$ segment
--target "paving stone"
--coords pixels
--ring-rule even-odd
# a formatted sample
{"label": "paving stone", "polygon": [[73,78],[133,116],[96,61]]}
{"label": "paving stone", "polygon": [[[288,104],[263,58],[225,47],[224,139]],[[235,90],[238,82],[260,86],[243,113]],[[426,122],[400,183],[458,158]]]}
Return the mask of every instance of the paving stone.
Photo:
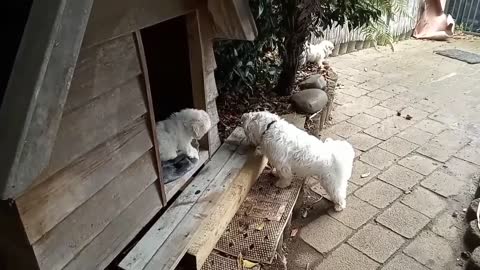
{"label": "paving stone", "polygon": [[378,90],[373,91],[368,94],[368,96],[375,98],[382,101],[390,98],[394,96],[395,95],[391,92],[386,91],[378,89]]}
{"label": "paving stone", "polygon": [[413,107],[424,111],[429,113],[433,113],[437,111],[438,109],[439,108],[430,104],[424,104],[422,101],[424,100],[421,100],[411,105]]}
{"label": "paving stone", "polygon": [[382,141],[378,139],[364,133],[357,133],[350,137],[348,141],[354,146],[354,148],[358,149],[362,151],[366,151],[371,148],[380,143]]}
{"label": "paving stone", "polygon": [[411,107],[407,107],[401,111],[401,116],[403,117],[407,117],[407,115],[409,115],[413,118],[410,119],[413,121],[417,121],[423,119],[427,117],[429,113],[416,108]]}
{"label": "paving stone", "polygon": [[399,161],[398,164],[399,164],[410,169],[415,171],[423,175],[428,175],[434,171],[434,170],[440,166],[439,162],[430,159],[419,155],[412,155],[407,157],[406,157]]}
{"label": "paving stone", "polygon": [[358,126],[362,128],[367,128],[380,121],[380,119],[369,115],[367,114],[361,113],[349,119],[348,122],[349,122]]}
{"label": "paving stone", "polygon": [[306,264],[312,265],[317,263],[322,260],[323,256],[313,248],[302,240],[298,238],[295,238],[289,247],[291,250],[295,250],[295,252],[289,252],[287,256],[288,266],[294,269],[304,269]]}
{"label": "paving stone", "polygon": [[443,124],[429,119],[425,119],[415,125],[415,127],[419,129],[433,134],[437,134],[446,129],[446,126]]}
{"label": "paving stone", "polygon": [[404,193],[394,186],[390,185],[378,180],[367,183],[366,185],[354,192],[355,196],[379,208],[384,208],[394,201]]}
{"label": "paving stone", "polygon": [[391,165],[397,160],[397,156],[384,150],[377,147],[375,147],[360,156],[360,160],[381,170],[385,169]]}
{"label": "paving stone", "polygon": [[411,193],[406,196],[402,199],[402,203],[403,203],[416,210],[422,213],[431,218],[433,218],[439,213],[447,206],[447,202],[443,198],[428,190],[422,187],[419,187]]}
{"label": "paving stone", "polygon": [[447,211],[439,215],[433,222],[431,226],[431,230],[437,234],[447,239],[452,241],[456,241],[463,238],[465,231],[463,227],[463,223],[465,222],[462,218],[458,216],[454,217],[451,211]]}
{"label": "paving stone", "polygon": [[451,262],[456,263],[455,254],[448,241],[436,235],[430,231],[423,231],[414,241],[407,246],[404,252],[408,255],[424,265],[432,269],[453,269],[448,267]]}
{"label": "paving stone", "polygon": [[378,105],[376,106],[375,106],[366,110],[365,111],[366,114],[373,116],[380,119],[384,119],[388,117],[392,116],[396,114],[396,112],[387,108]]}
{"label": "paving stone", "polygon": [[323,215],[318,218],[300,230],[300,235],[301,239],[310,245],[314,248],[321,253],[327,253],[346,239],[352,232],[352,230],[338,221],[327,215]]}
{"label": "paving stone", "polygon": [[368,224],[361,229],[353,236],[348,240],[348,243],[362,252],[371,258],[378,262],[383,263],[404,243],[404,239],[400,236],[395,233],[378,225]]}
{"label": "paving stone", "polygon": [[382,78],[376,78],[378,79],[373,79],[358,85],[358,87],[362,88],[369,91],[373,91],[383,87],[389,84],[390,82],[387,81]]}
{"label": "paving stone", "polygon": [[434,159],[442,162],[446,161],[469,142],[469,140],[463,132],[451,130],[445,130],[438,135],[433,138],[426,144],[417,150],[417,152]]}
{"label": "paving stone", "polygon": [[415,144],[401,138],[397,137],[393,137],[380,144],[379,147],[387,151],[395,154],[399,156],[406,156],[418,147],[419,146]]}
{"label": "paving stone", "polygon": [[386,140],[405,129],[414,123],[397,116],[393,116],[386,119],[381,122],[374,125],[364,131],[366,133],[379,139]]}
{"label": "paving stone", "polygon": [[385,270],[427,270],[429,269],[425,267],[413,259],[409,257],[404,254],[400,253],[391,260],[382,268],[380,269]]}
{"label": "paving stone", "polygon": [[410,90],[406,87],[401,85],[395,84],[389,84],[389,85],[382,87],[382,90],[394,93],[394,94],[398,94],[409,91]]}
{"label": "paving stone", "polygon": [[472,144],[468,145],[457,153],[455,156],[462,159],[473,163],[477,165],[480,165],[480,145],[477,145]]}
{"label": "paving stone", "polygon": [[338,104],[339,105],[343,105],[345,104],[354,102],[357,99],[349,95],[339,92],[335,94],[334,103]]}
{"label": "paving stone", "polygon": [[360,131],[361,131],[361,128],[347,122],[342,122],[340,123],[335,125],[331,127],[330,128],[332,132],[344,138],[347,138]]}
{"label": "paving stone", "polygon": [[354,101],[355,102],[345,104],[336,108],[343,113],[349,116],[354,116],[360,113],[361,113],[367,109],[372,107],[378,104],[379,102],[378,100],[367,96],[362,96],[358,98]]}
{"label": "paving stone", "polygon": [[351,81],[355,82],[359,84],[363,83],[371,79],[372,78],[367,76],[364,74],[360,73],[349,77],[348,79]]}
{"label": "paving stone", "polygon": [[378,209],[367,203],[359,199],[354,196],[349,196],[347,200],[347,208],[340,212],[337,212],[332,209],[329,210],[329,215],[334,218],[353,229],[357,229],[364,224],[374,216],[378,213]]}
{"label": "paving stone", "polygon": [[388,228],[401,235],[407,238],[412,238],[422,229],[427,225],[430,219],[426,216],[401,203],[397,202],[376,218],[376,221]]}
{"label": "paving stone", "polygon": [[354,162],[354,163],[352,175],[350,182],[352,182],[356,184],[361,186],[370,181],[372,178],[377,176],[380,171],[374,167],[359,160],[358,160]]}
{"label": "paving stone", "polygon": [[474,176],[479,175],[480,175],[480,166],[477,166],[473,164],[463,160],[455,157],[450,158],[445,164],[445,169],[448,173],[453,175],[465,182],[467,182],[471,180]]}
{"label": "paving stone", "polygon": [[352,87],[346,87],[338,89],[339,92],[355,97],[359,97],[364,95],[368,93],[369,92],[361,88],[354,86]]}
{"label": "paving stone", "polygon": [[306,129],[304,127],[306,118],[305,115],[293,113],[290,114],[286,114],[281,116],[284,120],[294,125],[298,128],[304,130]]}
{"label": "paving stone", "polygon": [[410,105],[411,103],[395,97],[388,99],[380,103],[381,106],[394,110],[399,111]]}
{"label": "paving stone", "polygon": [[414,171],[399,165],[392,165],[389,169],[378,176],[378,178],[384,181],[405,191],[410,189],[418,183],[423,177],[422,175]]}
{"label": "paving stone", "polygon": [[410,127],[405,130],[396,135],[397,136],[413,143],[420,145],[422,145],[428,142],[434,135],[425,131],[422,130],[415,127]]}
{"label": "paving stone", "polygon": [[464,182],[455,177],[439,171],[435,171],[423,181],[421,183],[422,186],[442,196],[447,197],[456,195],[460,193],[465,184]]}
{"label": "paving stone", "polygon": [[350,117],[342,113],[335,110],[333,110],[330,115],[331,117],[331,123],[336,124],[340,122],[344,121],[350,118]]}
{"label": "paving stone", "polygon": [[342,244],[339,248],[335,250],[332,254],[322,261],[323,262],[314,269],[319,270],[350,270],[355,269],[370,270],[374,270],[378,268],[379,264],[369,258],[360,252],[356,250],[347,244]]}
{"label": "paving stone", "polygon": [[[317,180],[314,181],[318,183],[316,183],[311,186],[310,189],[319,195],[323,197],[329,201],[332,201],[330,197],[319,181]],[[359,186],[353,183],[348,183],[347,190],[347,196],[349,195],[359,188]]]}

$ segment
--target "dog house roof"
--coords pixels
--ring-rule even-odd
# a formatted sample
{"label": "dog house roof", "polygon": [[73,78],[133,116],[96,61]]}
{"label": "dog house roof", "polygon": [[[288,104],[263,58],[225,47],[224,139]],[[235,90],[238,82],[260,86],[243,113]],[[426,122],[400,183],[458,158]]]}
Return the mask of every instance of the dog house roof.
{"label": "dog house roof", "polygon": [[169,18],[207,7],[214,25],[215,37],[231,39],[252,40],[258,35],[254,21],[249,9],[247,0],[162,0],[119,1],[109,0],[53,0],[47,5],[41,1],[33,1],[30,13],[17,54],[0,111],[0,122],[3,128],[0,134],[0,148],[3,152],[0,156],[0,199],[14,198],[28,187],[48,164],[79,53],[82,46],[91,46],[119,36],[127,31],[132,32]]}

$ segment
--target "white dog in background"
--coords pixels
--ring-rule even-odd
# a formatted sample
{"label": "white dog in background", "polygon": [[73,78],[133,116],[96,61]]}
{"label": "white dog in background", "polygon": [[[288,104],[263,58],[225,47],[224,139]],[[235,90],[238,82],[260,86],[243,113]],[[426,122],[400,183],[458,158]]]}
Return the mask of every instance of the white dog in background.
{"label": "white dog in background", "polygon": [[348,142],[336,140],[328,139],[324,142],[289,123],[274,114],[267,112],[251,112],[243,115],[241,121],[248,141],[258,147],[259,151],[266,156],[280,178],[276,183],[277,187],[283,188],[290,185],[294,174],[301,177],[318,176],[322,185],[334,202],[336,211],[341,211],[346,207],[347,185],[352,173],[353,166],[353,162],[355,154],[352,146]]}
{"label": "white dog in background", "polygon": [[192,109],[185,109],[171,115],[168,119],[156,123],[157,136],[160,149],[160,157],[161,161],[171,160],[177,157],[181,152],[192,158],[199,159],[199,155],[198,150],[191,145],[193,139],[198,140],[204,136],[211,127],[211,121],[208,113],[202,110]]}
{"label": "white dog in background", "polygon": [[327,57],[331,55],[334,49],[334,44],[328,40],[324,40],[318,44],[314,45],[309,43],[306,46],[306,50],[303,52],[300,65],[301,63],[302,67],[306,62],[316,63],[319,67],[322,67],[323,63],[323,62]]}

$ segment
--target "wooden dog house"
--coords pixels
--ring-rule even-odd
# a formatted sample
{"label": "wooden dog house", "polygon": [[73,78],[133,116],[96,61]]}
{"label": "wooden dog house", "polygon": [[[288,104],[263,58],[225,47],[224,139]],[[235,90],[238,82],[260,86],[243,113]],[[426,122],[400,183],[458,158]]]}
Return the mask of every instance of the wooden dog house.
{"label": "wooden dog house", "polygon": [[163,185],[155,131],[155,122],[185,107],[204,109],[208,112],[214,125],[201,143],[201,159],[196,170],[217,151],[220,145],[217,128],[218,116],[215,100],[217,96],[214,74],[215,62],[213,51],[213,40],[217,38],[252,40],[256,35],[256,28],[246,0],[58,0],[42,1],[34,0],[0,110],[0,150],[0,269],[10,270],[35,269],[104,269],[169,202],[175,194],[188,184],[194,170],[182,179]]}

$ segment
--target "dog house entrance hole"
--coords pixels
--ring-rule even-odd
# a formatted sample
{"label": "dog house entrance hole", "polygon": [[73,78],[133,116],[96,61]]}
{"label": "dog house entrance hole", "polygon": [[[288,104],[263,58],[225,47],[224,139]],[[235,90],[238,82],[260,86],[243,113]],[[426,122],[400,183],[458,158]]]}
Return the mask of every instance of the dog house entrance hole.
{"label": "dog house entrance hole", "polygon": [[[154,114],[156,123],[169,117],[172,113],[177,112],[185,108],[194,108],[191,73],[190,68],[190,57],[188,37],[186,22],[186,16],[180,16],[143,29],[140,32],[144,49],[153,104]],[[168,192],[168,185],[178,182],[187,182],[193,173],[192,171],[198,170],[208,157],[208,152],[200,148],[199,150],[200,160],[196,163],[194,168],[190,170],[182,177],[167,184],[167,194]]]}

